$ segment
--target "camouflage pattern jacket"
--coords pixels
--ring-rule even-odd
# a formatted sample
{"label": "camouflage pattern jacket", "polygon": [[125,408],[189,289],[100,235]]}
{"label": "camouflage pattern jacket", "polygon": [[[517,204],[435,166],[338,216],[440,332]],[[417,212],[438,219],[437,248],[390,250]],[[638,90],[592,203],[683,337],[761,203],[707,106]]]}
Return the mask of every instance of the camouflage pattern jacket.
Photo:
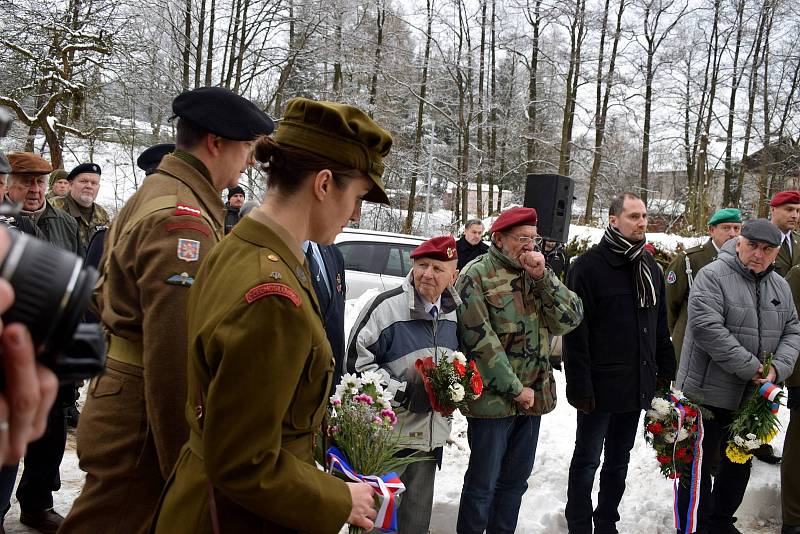
{"label": "camouflage pattern jacket", "polygon": [[61,197],[56,197],[50,200],[51,205],[56,208],[60,209],[72,216],[77,221],[79,233],[82,249],[87,250],[92,237],[97,230],[108,227],[110,223],[110,218],[106,210],[97,203],[93,203],[92,217],[88,220],[82,215],[79,204],[68,194]]}
{"label": "camouflage pattern jacket", "polygon": [[[533,280],[517,262],[505,256],[493,245],[488,253],[465,266],[456,284],[462,303],[458,308],[458,336],[461,349],[470,359],[475,360],[486,387],[480,398],[470,404],[467,416],[485,418],[497,418],[518,415],[541,415],[552,411],[556,404],[556,387],[549,359],[550,337],[568,333],[579,325],[583,316],[583,307],[580,298],[563,284],[549,268],[540,280]],[[535,403],[529,410],[522,410],[513,399],[521,393],[524,386],[534,389]]]}

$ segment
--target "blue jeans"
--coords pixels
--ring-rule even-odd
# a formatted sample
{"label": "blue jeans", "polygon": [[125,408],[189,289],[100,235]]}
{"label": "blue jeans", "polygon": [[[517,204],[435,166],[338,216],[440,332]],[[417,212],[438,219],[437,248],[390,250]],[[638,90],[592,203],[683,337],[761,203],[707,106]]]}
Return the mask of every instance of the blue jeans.
{"label": "blue jeans", "polygon": [[458,534],[480,534],[485,531],[490,534],[513,534],[516,527],[521,500],[528,486],[527,482],[534,463],[540,424],[540,416],[513,416],[504,418],[490,419],[468,418],[468,440],[471,451],[468,468],[465,475],[459,508],[456,530]]}
{"label": "blue jeans", "polygon": [[[578,412],[575,448],[569,470],[566,508],[565,513],[570,534],[592,534],[592,520],[596,534],[616,533],[616,522],[619,521],[618,507],[625,489],[625,482],[631,450],[637,433],[640,410],[631,412],[615,413],[595,411],[591,413]],[[605,454],[600,476],[600,487],[597,506],[593,513],[591,494],[596,471],[600,464],[600,457],[605,447]]]}

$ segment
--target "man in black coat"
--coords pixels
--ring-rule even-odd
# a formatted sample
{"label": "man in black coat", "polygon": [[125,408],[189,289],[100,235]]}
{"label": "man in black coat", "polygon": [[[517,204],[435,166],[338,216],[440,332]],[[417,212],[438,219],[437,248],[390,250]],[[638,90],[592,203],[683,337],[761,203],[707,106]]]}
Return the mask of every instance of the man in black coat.
{"label": "man in black coat", "polygon": [[[635,439],[641,410],[649,407],[657,387],[667,387],[675,376],[676,364],[667,326],[664,278],[652,255],[645,253],[646,207],[639,197],[631,193],[623,193],[614,198],[609,209],[609,223],[602,241],[578,258],[570,267],[566,285],[583,299],[584,319],[580,326],[564,337],[564,359],[568,402],[578,410],[575,448],[569,471],[566,517],[570,534],[591,534],[593,521],[595,534],[616,533],[617,510],[624,491],[630,452]],[[597,507],[593,512],[591,495],[594,477],[605,447]]]}
{"label": "man in black coat", "polygon": [[474,259],[486,253],[490,247],[482,240],[484,229],[483,223],[477,219],[473,219],[465,222],[464,234],[456,243],[457,253],[458,257],[457,268],[459,271],[468,263]]}
{"label": "man in black coat", "polygon": [[227,236],[240,219],[240,210],[245,201],[245,193],[243,188],[237,185],[237,186],[228,189],[228,199],[226,203],[225,228],[225,233]]}
{"label": "man in black coat", "polygon": [[327,337],[332,348],[335,364],[333,379],[331,387],[335,387],[341,379],[343,372],[345,344],[344,326],[345,276],[343,255],[335,245],[322,246],[307,240],[303,245],[309,269],[312,275],[312,283],[320,305],[321,313]]}

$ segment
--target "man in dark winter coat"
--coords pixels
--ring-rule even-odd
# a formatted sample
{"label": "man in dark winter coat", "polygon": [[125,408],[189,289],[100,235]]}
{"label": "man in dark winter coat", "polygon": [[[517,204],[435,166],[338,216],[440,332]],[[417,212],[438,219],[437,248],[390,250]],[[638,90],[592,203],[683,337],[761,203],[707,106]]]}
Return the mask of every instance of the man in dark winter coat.
{"label": "man in dark winter coat", "polygon": [[[666,387],[674,377],[676,364],[667,326],[665,291],[663,275],[652,256],[644,251],[647,216],[645,204],[634,193],[623,193],[614,198],[609,209],[609,223],[602,241],[578,258],[570,268],[567,284],[584,302],[584,320],[576,329],[564,336],[564,359],[568,402],[578,410],[575,448],[569,471],[566,517],[570,534],[592,534],[602,534],[617,533],[618,507],[624,491],[630,452],[636,436],[641,410],[649,406],[657,386]],[[597,507],[593,513],[591,491],[602,452],[604,456]]]}
{"label": "man in dark winter coat", "polygon": [[486,253],[489,248],[487,244],[482,241],[482,236],[484,232],[484,227],[481,221],[477,219],[473,219],[466,222],[464,229],[464,234],[456,243],[458,257],[457,268],[459,271],[468,263],[474,259]]}
{"label": "man in dark winter coat", "polygon": [[238,222],[240,219],[240,210],[245,201],[245,194],[243,188],[237,185],[237,186],[228,189],[228,200],[226,203],[225,226],[225,234],[228,234]]}
{"label": "man in dark winter coat", "polygon": [[[703,450],[718,450],[721,458],[712,489],[710,474],[705,461],[702,468],[697,525],[701,532],[712,534],[738,534],[733,515],[741,504],[749,479],[752,461],[748,458],[741,463],[731,461],[726,454],[727,443],[733,437],[729,428],[735,412],[753,395],[755,388],[767,381],[775,383],[783,382],[792,374],[800,347],[800,328],[789,285],[774,269],[773,263],[778,255],[782,236],[777,226],[761,218],[744,224],[739,239],[729,241],[722,247],[717,260],[700,270],[690,291],[687,327],[676,384],[689,397],[712,413],[714,417],[704,420]],[[684,518],[689,504],[689,488],[679,484],[679,517]],[[768,354],[772,354],[771,367],[764,373],[765,361]]]}

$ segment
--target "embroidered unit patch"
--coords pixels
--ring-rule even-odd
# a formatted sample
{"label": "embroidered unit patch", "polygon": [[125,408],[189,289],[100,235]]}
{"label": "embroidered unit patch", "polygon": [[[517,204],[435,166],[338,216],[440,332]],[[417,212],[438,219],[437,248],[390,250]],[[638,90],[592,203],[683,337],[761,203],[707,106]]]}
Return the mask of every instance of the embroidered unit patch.
{"label": "embroidered unit patch", "polygon": [[185,272],[178,274],[176,273],[169,277],[166,281],[167,284],[176,285],[186,287],[191,287],[195,279]]}
{"label": "embroidered unit patch", "polygon": [[252,304],[254,302],[267,296],[274,295],[280,296],[289,299],[298,308],[301,304],[301,299],[295,290],[285,284],[275,283],[265,283],[254,287],[247,291],[245,298],[248,304]]}
{"label": "embroidered unit patch", "polygon": [[179,238],[177,246],[177,255],[180,260],[191,262],[198,261],[200,253],[200,245],[199,241],[187,239]]}
{"label": "embroidered unit patch", "polygon": [[668,284],[672,284],[676,282],[677,278],[676,273],[673,271],[669,271],[666,276],[666,280]]}

